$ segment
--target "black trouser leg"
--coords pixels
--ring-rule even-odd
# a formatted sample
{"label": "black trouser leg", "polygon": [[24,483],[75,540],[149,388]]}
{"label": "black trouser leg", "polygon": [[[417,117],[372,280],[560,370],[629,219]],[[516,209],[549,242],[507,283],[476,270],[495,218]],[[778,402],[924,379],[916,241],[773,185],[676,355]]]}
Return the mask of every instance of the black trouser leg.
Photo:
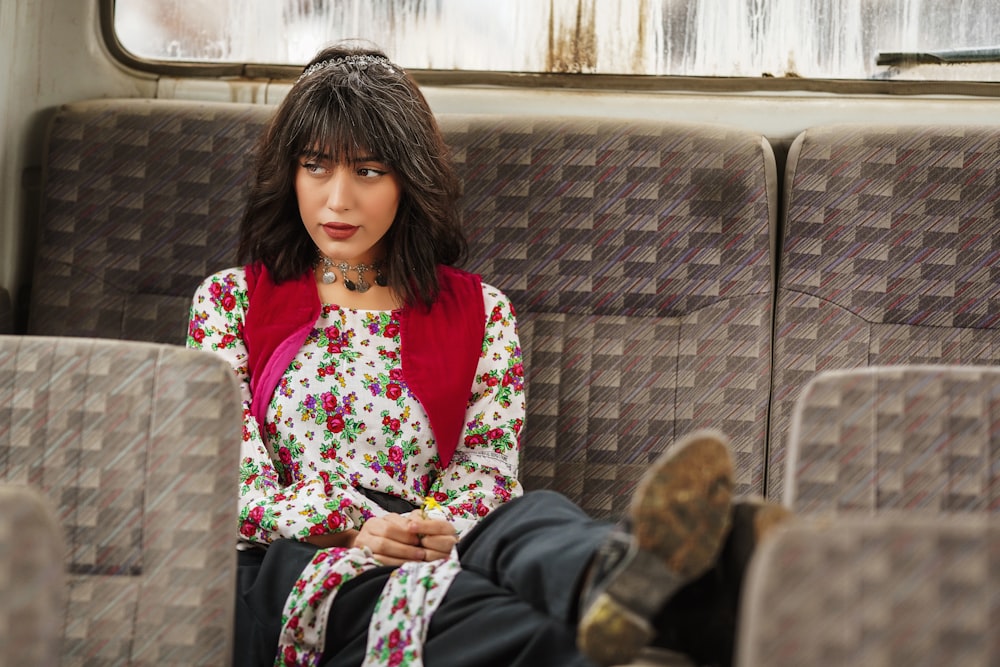
{"label": "black trouser leg", "polygon": [[239,551],[237,578],[236,614],[233,650],[233,667],[270,667],[274,664],[281,628],[281,615],[287,597],[302,571],[315,554],[317,547],[296,541],[278,540],[266,550]]}
{"label": "black trouser leg", "polygon": [[[483,519],[458,545],[463,568],[431,621],[425,648],[426,667],[450,667],[454,665],[487,666],[591,665],[575,648],[575,628],[579,588],[592,556],[612,526],[594,520],[560,494],[540,491],[532,493],[502,506]],[[241,570],[237,606],[236,665],[272,665],[274,660],[285,599],[302,570],[315,553],[315,546],[280,540],[271,546],[266,557],[257,556]],[[367,572],[346,583],[339,591],[328,621],[324,664],[349,667],[362,664],[369,622],[376,602],[392,569],[387,567]]]}
{"label": "black trouser leg", "polygon": [[549,491],[536,491],[504,505],[487,515],[462,541],[458,547],[463,570],[475,572],[513,593],[539,611],[569,624],[577,622],[579,592],[585,574],[595,552],[612,528],[610,523],[592,520],[585,512],[562,495]]}
{"label": "black trouser leg", "polygon": [[[575,639],[578,591],[590,560],[611,527],[608,523],[594,521],[565,497],[551,492],[534,492],[498,508],[480,522],[458,545],[462,568],[431,621],[424,653],[426,667],[483,667],[588,666],[592,664],[577,651]],[[388,574],[371,572],[342,586],[329,618],[324,666],[359,665],[363,661],[369,619]]]}

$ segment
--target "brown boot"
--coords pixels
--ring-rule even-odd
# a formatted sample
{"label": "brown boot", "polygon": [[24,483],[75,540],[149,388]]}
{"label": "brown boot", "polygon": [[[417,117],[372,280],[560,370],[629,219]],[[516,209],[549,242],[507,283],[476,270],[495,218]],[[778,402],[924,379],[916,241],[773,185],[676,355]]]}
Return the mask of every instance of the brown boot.
{"label": "brown boot", "polygon": [[653,620],[659,632],[653,644],[688,656],[701,667],[728,667],[735,662],[736,631],[742,590],[747,568],[759,544],[776,528],[791,518],[791,512],[784,506],[759,499],[744,499],[733,504],[730,530],[718,560],[709,571],[673,596]]}
{"label": "brown boot", "polygon": [[671,596],[714,566],[729,531],[733,482],[733,466],[727,438],[719,431],[705,430],[695,432],[680,440],[663,455],[643,477],[632,499],[628,520],[629,533],[613,533],[596,556],[583,592],[577,642],[582,651],[599,666],[627,663],[656,636],[652,620]]}

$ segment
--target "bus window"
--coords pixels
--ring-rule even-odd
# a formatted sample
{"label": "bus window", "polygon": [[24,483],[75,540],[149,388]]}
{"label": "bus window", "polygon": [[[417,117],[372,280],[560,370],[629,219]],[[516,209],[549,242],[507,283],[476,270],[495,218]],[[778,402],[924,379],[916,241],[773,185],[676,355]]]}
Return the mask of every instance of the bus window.
{"label": "bus window", "polygon": [[714,77],[794,77],[836,79],[916,79],[1000,81],[1000,16],[991,0],[712,0],[337,0],[115,0],[113,23],[120,47],[137,58],[149,60],[273,64],[302,64],[323,45],[346,38],[363,38],[386,50],[398,63],[414,69],[541,73],[553,72]]}

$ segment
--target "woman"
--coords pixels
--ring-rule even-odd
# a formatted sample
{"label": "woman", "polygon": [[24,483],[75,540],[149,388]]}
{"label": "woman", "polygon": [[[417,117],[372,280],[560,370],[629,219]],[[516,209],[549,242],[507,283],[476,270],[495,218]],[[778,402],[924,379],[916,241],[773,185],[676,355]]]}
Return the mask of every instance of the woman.
{"label": "woman", "polygon": [[513,309],[503,292],[454,267],[467,252],[456,204],[459,188],[433,114],[412,78],[378,51],[338,45],[318,53],[292,88],[260,141],[238,253],[243,266],[208,277],[194,296],[188,345],[214,351],[230,361],[242,384],[245,420],[240,478],[240,556],[235,665],[455,665],[583,665],[627,660],[655,636],[683,650],[685,641],[668,600],[700,595],[721,576],[720,556],[730,552],[732,464],[721,434],[697,433],[652,467],[633,502],[630,533],[590,519],[562,496],[545,491],[521,495],[516,460],[524,417],[524,377]]}

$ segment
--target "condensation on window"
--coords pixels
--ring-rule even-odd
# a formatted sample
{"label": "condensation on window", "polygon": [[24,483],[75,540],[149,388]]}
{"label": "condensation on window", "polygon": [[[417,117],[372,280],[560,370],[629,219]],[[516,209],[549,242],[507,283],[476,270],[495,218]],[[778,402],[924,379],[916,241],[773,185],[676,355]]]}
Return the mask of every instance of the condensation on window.
{"label": "condensation on window", "polygon": [[758,76],[828,78],[970,78],[1000,81],[1000,69],[994,64],[953,72],[876,65],[879,52],[929,52],[960,49],[990,50],[1000,42],[1000,14],[991,0],[652,0],[116,0],[115,29],[123,46],[138,57],[159,60],[303,64],[321,47],[343,39],[363,39],[384,49],[402,66],[419,69],[703,76]]}

